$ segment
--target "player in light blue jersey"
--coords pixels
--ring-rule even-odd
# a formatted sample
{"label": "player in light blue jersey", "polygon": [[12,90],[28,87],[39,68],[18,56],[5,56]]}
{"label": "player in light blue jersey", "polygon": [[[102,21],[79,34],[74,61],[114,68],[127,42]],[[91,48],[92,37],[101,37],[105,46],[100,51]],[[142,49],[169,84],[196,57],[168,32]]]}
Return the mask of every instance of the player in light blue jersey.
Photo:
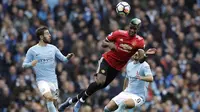
{"label": "player in light blue jersey", "polygon": [[57,111],[53,103],[57,98],[58,96],[58,86],[57,77],[55,72],[56,64],[56,58],[64,62],[67,62],[73,55],[73,53],[70,53],[66,56],[63,55],[56,46],[49,44],[51,41],[51,36],[47,27],[41,26],[43,27],[39,27],[36,31],[36,35],[39,40],[38,44],[33,46],[28,50],[24,61],[22,66],[25,68],[33,67],[34,70],[36,75],[36,79],[37,85],[41,93],[47,102],[47,107],[49,112],[57,112]]}
{"label": "player in light blue jersey", "polygon": [[133,56],[131,62],[130,60],[126,67],[126,76],[124,84],[125,86],[127,88],[115,97],[105,106],[104,111],[105,112],[109,112],[113,111],[118,112],[124,112],[125,109],[129,109],[140,106],[144,103],[147,96],[147,90],[149,83],[153,81],[153,76],[151,72],[149,64],[145,61],[146,56],[145,55],[145,51],[141,49],[139,49]]}

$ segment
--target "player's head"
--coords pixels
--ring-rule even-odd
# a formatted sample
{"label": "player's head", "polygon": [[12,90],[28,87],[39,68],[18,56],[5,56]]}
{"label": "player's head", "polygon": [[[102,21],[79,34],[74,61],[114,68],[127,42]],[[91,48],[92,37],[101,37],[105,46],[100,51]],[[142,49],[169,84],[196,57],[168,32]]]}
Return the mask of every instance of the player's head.
{"label": "player's head", "polygon": [[129,31],[128,32],[130,36],[134,36],[139,30],[141,25],[141,20],[137,18],[133,18],[130,23],[129,26]]}
{"label": "player's head", "polygon": [[132,57],[132,59],[137,61],[142,62],[145,60],[146,56],[146,54],[144,50],[142,49],[138,49],[138,50]]}
{"label": "player's head", "polygon": [[39,27],[36,31],[36,35],[39,40],[44,42],[45,43],[50,43],[51,41],[51,34],[49,32],[48,28],[44,26]]}

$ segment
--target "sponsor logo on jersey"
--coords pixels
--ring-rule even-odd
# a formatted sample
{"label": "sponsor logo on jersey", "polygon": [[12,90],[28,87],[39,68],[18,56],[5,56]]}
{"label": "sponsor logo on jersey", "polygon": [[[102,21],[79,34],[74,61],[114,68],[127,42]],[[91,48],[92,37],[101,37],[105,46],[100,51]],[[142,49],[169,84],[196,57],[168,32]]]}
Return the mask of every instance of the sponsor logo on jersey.
{"label": "sponsor logo on jersey", "polygon": [[46,63],[54,61],[54,58],[52,57],[48,57],[50,58],[38,59],[39,64],[40,63]]}
{"label": "sponsor logo on jersey", "polygon": [[125,52],[131,52],[132,48],[130,45],[126,44],[120,44],[119,47],[119,49]]}

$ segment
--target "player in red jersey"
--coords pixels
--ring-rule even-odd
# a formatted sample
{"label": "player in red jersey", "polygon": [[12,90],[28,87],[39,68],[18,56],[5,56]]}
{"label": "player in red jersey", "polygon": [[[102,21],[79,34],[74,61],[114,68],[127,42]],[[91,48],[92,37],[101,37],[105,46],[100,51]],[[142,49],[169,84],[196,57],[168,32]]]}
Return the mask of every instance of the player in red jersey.
{"label": "player in red jersey", "polygon": [[[80,94],[73,98],[69,98],[59,107],[59,111],[64,111],[64,109],[73,103],[77,102],[74,108],[74,112],[78,112],[82,103],[84,103],[87,97],[91,96],[92,94],[98,90],[105,88],[118,74],[121,70],[127,63],[128,61],[132,56],[139,49],[144,49],[145,46],[143,37],[137,35],[137,31],[138,32],[141,25],[141,20],[137,18],[135,18],[131,20],[128,31],[120,30],[115,31],[108,35],[106,39],[104,41],[103,39],[102,47],[107,48],[105,47],[109,47],[111,50],[103,54],[102,58],[99,61],[99,65],[97,69],[97,71],[95,75],[95,82],[91,83],[88,88],[80,93]],[[154,54],[156,50],[149,49],[151,50],[148,50],[147,54]]]}

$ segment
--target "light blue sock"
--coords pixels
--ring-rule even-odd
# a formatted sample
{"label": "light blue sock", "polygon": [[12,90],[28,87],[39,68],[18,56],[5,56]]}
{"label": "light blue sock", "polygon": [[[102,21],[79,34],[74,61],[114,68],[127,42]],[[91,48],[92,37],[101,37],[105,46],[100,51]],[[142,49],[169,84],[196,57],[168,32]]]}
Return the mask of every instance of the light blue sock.
{"label": "light blue sock", "polygon": [[104,112],[111,112],[106,106],[104,109]]}
{"label": "light blue sock", "polygon": [[119,104],[118,109],[114,112],[124,112],[124,111],[126,107],[126,106],[124,102],[123,102]]}
{"label": "light blue sock", "polygon": [[57,112],[57,111],[52,101],[50,103],[48,100],[47,105],[47,107],[49,112]]}

